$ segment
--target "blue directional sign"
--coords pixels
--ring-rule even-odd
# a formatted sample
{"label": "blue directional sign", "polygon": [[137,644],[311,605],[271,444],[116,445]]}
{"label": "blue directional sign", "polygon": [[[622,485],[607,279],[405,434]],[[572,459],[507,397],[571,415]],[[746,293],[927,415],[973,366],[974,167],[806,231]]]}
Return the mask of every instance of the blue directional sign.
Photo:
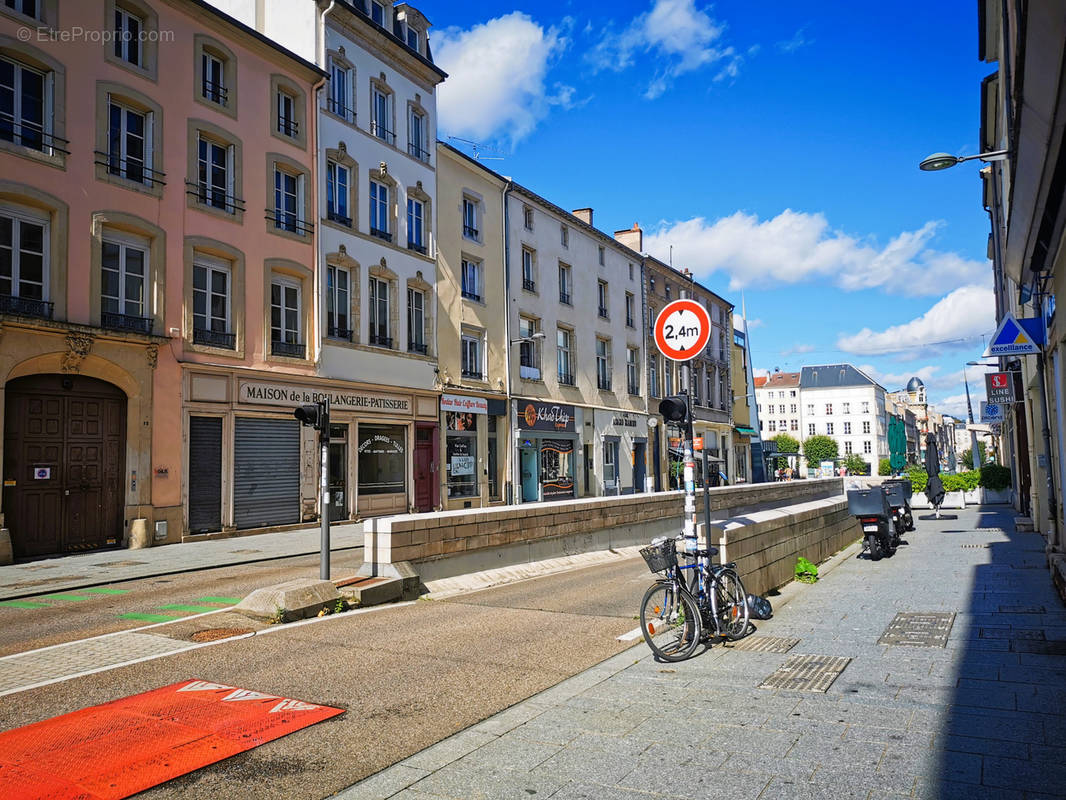
{"label": "blue directional sign", "polygon": [[1004,317],[999,327],[993,337],[984,356],[988,357],[1009,356],[1036,354],[1040,353],[1040,345],[1043,341],[1042,321],[1038,319],[1025,319],[1020,321],[1008,312]]}

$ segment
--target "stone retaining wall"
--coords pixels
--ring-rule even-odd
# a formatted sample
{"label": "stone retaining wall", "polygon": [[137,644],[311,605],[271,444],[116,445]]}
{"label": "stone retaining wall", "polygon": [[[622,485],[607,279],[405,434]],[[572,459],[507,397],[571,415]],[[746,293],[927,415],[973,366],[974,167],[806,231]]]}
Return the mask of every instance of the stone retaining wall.
{"label": "stone retaining wall", "polygon": [[[408,562],[424,581],[561,556],[646,543],[656,536],[674,534],[680,530],[684,499],[683,492],[676,491],[441,512],[436,514],[410,514],[364,520],[364,574],[395,576],[399,563]],[[711,519],[724,520],[767,509],[842,497],[841,478],[710,488]],[[697,520],[703,520],[703,496],[697,495]]]}
{"label": "stone retaining wall", "polygon": [[848,512],[846,500],[839,496],[794,504],[775,509],[759,511],[711,524],[709,541],[720,549],[718,559],[737,562],[737,569],[749,593],[763,594],[780,587],[794,579],[794,569],[798,557],[803,556],[817,565],[862,536],[860,524]]}

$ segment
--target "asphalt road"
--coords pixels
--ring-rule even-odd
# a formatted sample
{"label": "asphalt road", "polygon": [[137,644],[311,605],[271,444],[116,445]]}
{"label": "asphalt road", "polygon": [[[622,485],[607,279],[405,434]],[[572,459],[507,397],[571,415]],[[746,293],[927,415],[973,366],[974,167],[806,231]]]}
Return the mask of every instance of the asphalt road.
{"label": "asphalt road", "polygon": [[[0,603],[0,656],[118,631],[136,628],[171,617],[179,618],[200,612],[194,609],[222,608],[233,604],[225,600],[239,600],[258,588],[300,577],[319,578],[319,556],[312,555],[266,561],[115,583],[105,588],[109,593],[100,593],[99,589],[65,591],[23,598],[11,605]],[[335,578],[355,574],[362,563],[362,548],[333,552],[331,559],[331,575]]]}
{"label": "asphalt road", "polygon": [[619,642],[616,637],[635,628],[638,602],[651,577],[639,558],[534,579],[445,600],[424,600],[404,606],[384,606],[362,614],[327,617],[308,625],[272,627],[269,632],[4,697],[0,707],[0,731],[187,679],[200,679],[346,709],[347,713],[144,792],[144,798],[292,799],[325,797],[577,673],[630,646],[645,647],[643,641]]}

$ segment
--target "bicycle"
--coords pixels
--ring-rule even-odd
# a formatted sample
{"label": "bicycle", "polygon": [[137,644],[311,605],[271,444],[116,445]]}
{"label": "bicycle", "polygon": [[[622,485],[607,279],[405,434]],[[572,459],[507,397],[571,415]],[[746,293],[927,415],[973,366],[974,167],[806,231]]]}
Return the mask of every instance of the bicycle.
{"label": "bicycle", "polygon": [[[692,564],[678,564],[676,542],[685,538],[654,539],[651,545],[640,550],[650,570],[656,573],[665,573],[645,593],[640,610],[641,629],[645,640],[655,656],[663,661],[676,662],[689,658],[701,642],[712,636],[733,641],[743,638],[749,630],[749,611],[746,592],[732,562],[714,565],[709,559],[719,551],[716,547],[687,549],[680,554],[693,560]],[[692,571],[686,579],[684,571]]]}

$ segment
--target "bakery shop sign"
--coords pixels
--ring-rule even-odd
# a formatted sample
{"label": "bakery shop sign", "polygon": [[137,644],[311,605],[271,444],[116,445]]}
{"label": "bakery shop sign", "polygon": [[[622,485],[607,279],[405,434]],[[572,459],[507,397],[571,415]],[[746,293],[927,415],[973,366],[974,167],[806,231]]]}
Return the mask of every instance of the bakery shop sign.
{"label": "bakery shop sign", "polygon": [[344,391],[251,381],[243,381],[239,383],[238,394],[239,402],[246,403],[293,407],[299,405],[319,402],[328,396],[332,411],[348,410],[411,414],[411,401],[409,397],[383,394]]}
{"label": "bakery shop sign", "polygon": [[575,408],[570,405],[553,404],[534,401],[516,401],[517,413],[519,427],[528,430],[537,430],[575,432]]}

